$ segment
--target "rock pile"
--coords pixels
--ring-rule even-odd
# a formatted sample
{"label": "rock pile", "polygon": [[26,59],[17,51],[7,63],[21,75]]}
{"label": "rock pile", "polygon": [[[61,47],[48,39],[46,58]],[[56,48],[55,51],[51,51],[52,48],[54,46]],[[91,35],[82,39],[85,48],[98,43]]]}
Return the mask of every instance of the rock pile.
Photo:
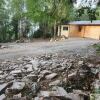
{"label": "rock pile", "polygon": [[0,49],[9,48],[7,46],[1,45],[0,44]]}
{"label": "rock pile", "polygon": [[[89,94],[94,91],[95,87],[94,87],[95,85],[97,90],[100,86],[100,59],[96,57],[88,58],[81,57],[77,55],[66,57],[66,56],[62,54],[56,55],[57,54],[53,55],[49,54],[51,55],[45,55],[33,58],[31,57],[26,57],[18,58],[17,60],[13,61],[4,61],[0,62],[0,100],[89,100]],[[96,82],[97,84],[98,82],[98,87],[97,86]]]}
{"label": "rock pile", "polygon": [[51,37],[50,42],[57,41],[65,40],[69,38],[63,35],[61,36],[54,38],[56,39],[52,38]]}

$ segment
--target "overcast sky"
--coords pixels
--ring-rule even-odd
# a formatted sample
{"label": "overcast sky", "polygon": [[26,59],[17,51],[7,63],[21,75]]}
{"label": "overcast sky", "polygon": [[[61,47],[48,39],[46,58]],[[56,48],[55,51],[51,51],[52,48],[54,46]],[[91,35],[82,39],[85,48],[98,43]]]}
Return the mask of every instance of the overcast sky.
{"label": "overcast sky", "polygon": [[90,7],[91,9],[95,9],[99,1],[100,0],[74,0],[75,2],[74,1],[74,6],[76,9],[80,9],[82,7]]}

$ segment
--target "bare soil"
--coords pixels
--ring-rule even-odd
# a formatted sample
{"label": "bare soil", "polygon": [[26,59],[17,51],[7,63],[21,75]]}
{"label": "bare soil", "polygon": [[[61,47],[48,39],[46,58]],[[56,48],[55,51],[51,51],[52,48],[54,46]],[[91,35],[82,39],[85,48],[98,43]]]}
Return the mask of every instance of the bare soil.
{"label": "bare soil", "polygon": [[18,58],[24,56],[37,56],[43,54],[54,53],[58,53],[65,52],[66,54],[75,53],[83,55],[88,55],[93,53],[93,49],[91,49],[88,47],[94,44],[99,42],[99,40],[88,39],[84,38],[71,38],[69,39],[68,39],[60,41],[53,42],[45,41],[36,41],[29,43],[1,43],[0,45],[3,45],[8,47],[9,48],[0,49],[0,58],[1,60],[6,59],[13,59]]}

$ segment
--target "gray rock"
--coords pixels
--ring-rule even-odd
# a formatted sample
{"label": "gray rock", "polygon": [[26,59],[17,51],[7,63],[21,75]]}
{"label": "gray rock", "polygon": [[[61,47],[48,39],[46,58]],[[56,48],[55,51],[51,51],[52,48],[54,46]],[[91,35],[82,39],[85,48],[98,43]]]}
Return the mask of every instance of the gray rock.
{"label": "gray rock", "polygon": [[52,72],[48,70],[44,70],[39,73],[44,76],[52,73]]}
{"label": "gray rock", "polygon": [[73,93],[69,93],[70,97],[71,95],[72,100],[86,100],[83,98],[85,97],[78,94]]}
{"label": "gray rock", "polygon": [[20,93],[15,95],[14,94],[13,99],[18,100],[20,99],[21,100],[22,94]]}
{"label": "gray rock", "polygon": [[[70,94],[72,94],[72,98],[76,100],[80,100],[81,98],[81,100],[85,100],[86,97],[87,99],[88,100],[89,100],[89,96],[87,92],[87,94],[81,90],[73,90],[73,93]],[[77,98],[78,99],[76,99],[76,98]]]}
{"label": "gray rock", "polygon": [[50,79],[52,79],[56,77],[57,75],[57,73],[51,73],[53,74],[46,75],[45,78],[49,80]]}
{"label": "gray rock", "polygon": [[62,99],[58,99],[57,97],[35,97],[34,100],[60,100]]}
{"label": "gray rock", "polygon": [[13,70],[15,71],[11,71],[10,74],[21,74],[23,72],[20,70]]}
{"label": "gray rock", "polygon": [[94,89],[95,93],[99,93],[100,91],[100,80],[96,79],[93,85],[94,85]]}
{"label": "gray rock", "polygon": [[94,67],[94,64],[89,63],[88,66],[89,67]]}
{"label": "gray rock", "polygon": [[25,83],[23,82],[14,82],[11,88],[12,89],[22,90],[25,86]]}
{"label": "gray rock", "polygon": [[56,91],[56,96],[62,96],[60,97],[70,98],[71,100],[71,98],[63,87],[56,86],[51,89],[54,91]]}
{"label": "gray rock", "polygon": [[55,69],[59,72],[63,72],[66,71],[66,67],[62,67],[60,68]]}
{"label": "gray rock", "polygon": [[34,100],[41,100],[40,97],[35,97]]}
{"label": "gray rock", "polygon": [[37,95],[36,94],[39,90],[40,89],[40,85],[38,83],[34,82],[31,86],[31,88],[33,95]]}
{"label": "gray rock", "polygon": [[7,88],[6,93],[7,94],[15,94],[20,92],[25,86],[25,82],[14,82],[12,86],[9,88]]}
{"label": "gray rock", "polygon": [[54,96],[55,92],[56,91],[40,91],[38,95],[40,97],[47,97]]}
{"label": "gray rock", "polygon": [[14,76],[15,79],[21,79],[23,74],[22,70],[18,69],[16,70],[15,68],[15,70],[10,72],[10,75]]}
{"label": "gray rock", "polygon": [[7,48],[9,47],[5,46],[2,45],[0,48],[2,49]]}
{"label": "gray rock", "polygon": [[27,72],[32,72],[33,70],[33,65],[32,64],[28,64],[23,68],[25,68]]}
{"label": "gray rock", "polygon": [[4,79],[9,75],[6,74],[2,74],[4,75],[0,75],[0,79]]}
{"label": "gray rock", "polygon": [[32,80],[31,80],[25,76],[22,80],[24,83],[25,81],[25,83],[29,88],[32,83],[33,83]]}
{"label": "gray rock", "polygon": [[91,72],[96,75],[99,71],[99,70],[95,68],[91,68]]}
{"label": "gray rock", "polygon": [[57,80],[52,82],[48,85],[51,86],[55,86],[60,85],[61,81],[59,80]]}
{"label": "gray rock", "polygon": [[0,74],[3,74],[3,71],[0,71]]}
{"label": "gray rock", "polygon": [[38,70],[39,62],[37,58],[34,59],[29,62],[32,63],[34,70]]}
{"label": "gray rock", "polygon": [[[39,91],[41,92],[37,95],[40,97],[44,97],[48,98],[49,96],[49,98],[52,97],[56,97],[60,99],[60,100],[64,99],[62,100],[71,100],[71,98],[65,90],[61,87],[53,87],[55,88],[51,91]],[[48,100],[49,99],[47,99],[47,100]]]}
{"label": "gray rock", "polygon": [[0,100],[3,100],[7,97],[5,96],[7,95],[3,94],[1,95],[0,96]]}
{"label": "gray rock", "polygon": [[77,73],[76,71],[68,75],[69,80],[71,78],[75,78]]}
{"label": "gray rock", "polygon": [[55,97],[35,97],[34,100],[62,100]]}
{"label": "gray rock", "polygon": [[98,75],[99,81],[100,79],[100,73],[99,71]]}
{"label": "gray rock", "polygon": [[73,90],[74,95],[75,94],[81,95],[85,96],[83,95],[88,96],[86,93],[81,90]]}
{"label": "gray rock", "polygon": [[83,65],[84,61],[80,61],[79,60],[78,65]]}
{"label": "gray rock", "polygon": [[38,76],[34,74],[30,74],[26,76],[28,77],[26,78],[28,78],[34,82],[37,82],[38,78]]}
{"label": "gray rock", "polygon": [[12,75],[10,75],[5,78],[7,79],[5,80],[10,81],[14,80],[14,76]]}
{"label": "gray rock", "polygon": [[69,68],[71,68],[73,64],[74,63],[71,63],[67,62],[68,69]]}
{"label": "gray rock", "polygon": [[4,93],[6,89],[12,85],[14,83],[10,82],[9,83],[5,83],[0,85],[0,94]]}

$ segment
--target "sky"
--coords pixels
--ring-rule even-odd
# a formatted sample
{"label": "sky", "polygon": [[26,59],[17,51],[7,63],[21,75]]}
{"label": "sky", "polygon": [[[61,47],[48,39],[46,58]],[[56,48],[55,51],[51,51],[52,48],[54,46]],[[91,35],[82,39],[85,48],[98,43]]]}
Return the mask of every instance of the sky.
{"label": "sky", "polygon": [[83,7],[90,7],[91,9],[95,9],[96,8],[99,1],[100,0],[74,0],[74,7],[77,9],[79,9]]}

